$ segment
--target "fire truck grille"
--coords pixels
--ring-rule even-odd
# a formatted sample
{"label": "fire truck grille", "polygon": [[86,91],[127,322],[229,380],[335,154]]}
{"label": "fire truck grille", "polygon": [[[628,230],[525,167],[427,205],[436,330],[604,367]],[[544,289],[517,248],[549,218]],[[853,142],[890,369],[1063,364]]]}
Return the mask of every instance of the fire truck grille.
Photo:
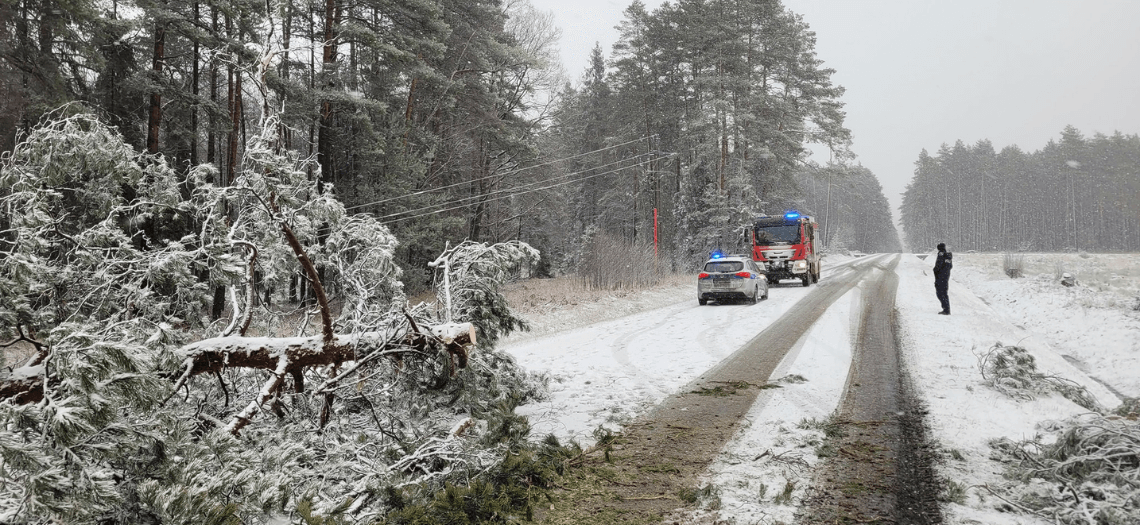
{"label": "fire truck grille", "polygon": [[765,260],[774,261],[785,261],[791,258],[794,252],[793,250],[772,250],[764,253]]}

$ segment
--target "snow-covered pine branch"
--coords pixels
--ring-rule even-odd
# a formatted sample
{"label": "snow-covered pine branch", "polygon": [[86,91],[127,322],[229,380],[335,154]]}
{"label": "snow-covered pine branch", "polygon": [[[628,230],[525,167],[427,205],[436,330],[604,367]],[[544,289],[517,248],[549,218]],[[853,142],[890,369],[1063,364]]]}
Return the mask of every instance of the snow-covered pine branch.
{"label": "snow-covered pine branch", "polygon": [[[202,374],[214,374],[226,369],[259,369],[271,371],[273,375],[259,393],[257,399],[253,402],[227,426],[227,431],[236,433],[247,424],[263,403],[280,389],[285,375],[296,375],[314,367],[347,364],[347,370],[329,381],[339,383],[358,369],[357,363],[383,356],[398,356],[406,353],[427,354],[443,352],[449,355],[453,375],[456,368],[466,368],[468,357],[468,348],[476,344],[475,329],[470,323],[454,323],[430,327],[427,333],[422,332],[411,322],[411,328],[395,339],[385,332],[369,332],[334,336],[328,341],[324,335],[307,337],[246,337],[232,336],[207,339],[188,344],[179,350],[179,354],[185,356],[183,367],[174,388],[175,394],[191,377]],[[331,385],[327,384],[318,389],[318,393],[328,393]],[[296,391],[303,392],[303,387],[297,384]]]}
{"label": "snow-covered pine branch", "polygon": [[[329,515],[352,497],[351,513],[363,520],[384,515],[384,488],[424,482],[427,490],[476,478],[502,459],[501,446],[481,435],[509,429],[512,435],[523,435],[509,408],[537,392],[540,385],[486,340],[522,323],[511,315],[497,289],[510,276],[509,263],[534,257],[526,245],[467,246],[455,253],[457,322],[445,324],[423,306],[408,308],[393,256],[398,240],[370,215],[349,216],[330,190],[305,177],[305,160],[274,152],[277,125],[268,117],[251,139],[236,179],[222,184],[216,167],[201,164],[180,175],[158,158],[138,154],[111,128],[73,108],[54,115],[22,140],[0,166],[0,343],[31,347],[37,358],[0,381],[0,522],[193,522],[219,514],[255,523],[302,508]],[[287,306],[284,291],[300,271],[299,254],[305,253],[329,294],[331,321],[317,330],[284,326],[284,320],[322,314],[307,305]],[[460,437],[453,432],[456,419],[478,421]],[[412,454],[415,469],[388,468]],[[212,315],[215,306],[225,306],[230,315]]]}
{"label": "snow-covered pine branch", "polygon": [[430,265],[444,273],[437,290],[437,297],[450,311],[446,318],[471,322],[479,330],[482,344],[490,348],[500,338],[515,330],[528,328],[525,321],[514,315],[500,291],[502,286],[523,267],[537,263],[539,252],[527,244],[518,240],[501,243],[491,244],[466,241],[445,251]]}

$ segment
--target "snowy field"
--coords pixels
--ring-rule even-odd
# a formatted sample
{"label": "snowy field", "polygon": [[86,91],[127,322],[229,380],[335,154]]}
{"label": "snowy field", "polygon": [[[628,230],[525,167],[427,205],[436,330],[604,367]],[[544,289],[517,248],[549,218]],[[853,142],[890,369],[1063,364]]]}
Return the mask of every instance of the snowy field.
{"label": "snowy field", "polygon": [[[1011,279],[1003,275],[1001,254],[957,254],[950,290],[953,316],[939,316],[930,268],[934,258],[903,254],[897,269],[900,279],[897,301],[905,363],[930,411],[931,438],[937,441],[947,459],[938,467],[957,494],[947,508],[947,524],[1046,524],[1032,516],[998,511],[1001,501],[986,488],[1002,484],[1003,465],[992,459],[991,440],[1003,437],[1018,440],[1050,435],[1066,420],[1089,412],[1058,395],[1015,400],[987,386],[979,370],[979,359],[997,343],[1021,346],[1035,357],[1039,371],[1079,382],[1107,408],[1119,405],[1121,396],[1140,396],[1140,311],[1135,310],[1140,280],[1140,255],[1025,255],[1025,278]],[[593,429],[619,427],[685,385],[782,315],[813,288],[783,285],[772,288],[769,299],[756,305],[697,306],[692,278],[653,290],[550,308],[530,308],[538,332],[508,339],[502,347],[527,368],[550,377],[550,397],[519,409],[531,417],[536,435],[550,433],[589,444]],[[819,461],[826,423],[837,407],[850,362],[852,328],[858,321],[859,287],[835,303],[772,375],[783,388],[764,390],[738,434],[706,475],[714,495],[690,521],[705,523],[789,523],[811,480],[812,467]],[[1077,287],[1061,287],[1056,277],[1064,271],[1078,276]],[[826,257],[824,280],[831,269],[850,262],[850,257]],[[607,311],[621,313],[599,322]]]}

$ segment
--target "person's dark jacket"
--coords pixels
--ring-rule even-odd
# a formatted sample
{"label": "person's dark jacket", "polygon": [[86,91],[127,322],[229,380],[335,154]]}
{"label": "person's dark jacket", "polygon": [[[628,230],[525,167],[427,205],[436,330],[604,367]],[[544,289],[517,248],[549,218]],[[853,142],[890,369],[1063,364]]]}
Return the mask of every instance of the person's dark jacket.
{"label": "person's dark jacket", "polygon": [[952,265],[952,253],[947,251],[940,251],[937,255],[933,270],[936,283],[948,283],[950,276]]}

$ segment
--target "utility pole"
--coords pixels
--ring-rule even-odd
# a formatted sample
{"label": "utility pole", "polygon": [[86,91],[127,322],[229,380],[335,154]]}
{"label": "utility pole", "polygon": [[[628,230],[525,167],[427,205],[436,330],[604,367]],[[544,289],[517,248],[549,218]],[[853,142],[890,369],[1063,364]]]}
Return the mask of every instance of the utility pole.
{"label": "utility pole", "polygon": [[824,231],[823,242],[825,250],[830,248],[830,241],[831,231],[829,221],[829,217],[831,196],[832,180],[834,172],[834,166],[829,164],[828,169],[829,181],[828,179],[827,199],[825,207],[824,222]]}

